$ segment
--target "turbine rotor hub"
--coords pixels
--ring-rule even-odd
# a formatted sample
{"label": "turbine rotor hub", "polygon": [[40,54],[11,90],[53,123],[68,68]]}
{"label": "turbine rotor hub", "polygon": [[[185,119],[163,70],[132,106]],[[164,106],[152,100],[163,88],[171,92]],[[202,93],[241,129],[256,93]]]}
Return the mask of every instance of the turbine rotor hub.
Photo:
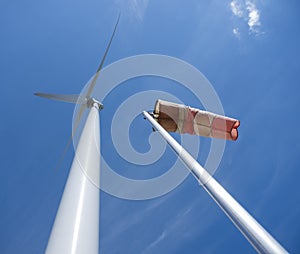
{"label": "turbine rotor hub", "polygon": [[104,106],[103,105],[102,103],[98,101],[94,98],[87,98],[87,100],[86,104],[88,108],[90,108],[94,106],[95,106],[100,110],[102,110]]}

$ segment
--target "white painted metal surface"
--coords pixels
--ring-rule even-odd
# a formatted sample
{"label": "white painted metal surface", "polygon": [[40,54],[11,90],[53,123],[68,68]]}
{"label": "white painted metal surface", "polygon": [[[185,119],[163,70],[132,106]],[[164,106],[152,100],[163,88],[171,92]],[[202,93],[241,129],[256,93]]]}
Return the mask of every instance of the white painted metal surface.
{"label": "white painted metal surface", "polygon": [[256,250],[258,253],[272,253],[277,254],[284,253],[288,253],[261,225],[224,189],[185,149],[184,148],[148,113],[144,111],[144,115],[178,155],[180,158],[192,173],[198,181],[236,226]]}
{"label": "white painted metal surface", "polygon": [[100,179],[100,157],[99,153],[100,143],[100,135],[98,105],[95,103],[91,108],[80,138],[73,161],[57,214],[48,243],[46,251],[47,254],[65,254],[74,253],[78,254],[85,253],[94,254],[99,253],[99,189],[99,183],[94,183],[85,175],[93,176],[93,180]]}

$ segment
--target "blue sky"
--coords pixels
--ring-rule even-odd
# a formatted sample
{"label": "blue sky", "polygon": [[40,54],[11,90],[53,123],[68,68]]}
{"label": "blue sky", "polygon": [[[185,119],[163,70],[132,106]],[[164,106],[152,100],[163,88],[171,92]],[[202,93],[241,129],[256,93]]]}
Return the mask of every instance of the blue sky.
{"label": "blue sky", "polygon": [[[79,93],[94,73],[105,49],[119,10],[122,14],[118,30],[105,64],[137,54],[163,54],[179,58],[195,66],[209,79],[220,97],[226,114],[241,120],[240,136],[237,142],[227,142],[224,157],[214,177],[291,253],[299,253],[300,217],[300,194],[298,190],[300,141],[299,126],[300,40],[299,27],[299,1],[190,1],[183,5],[181,1],[115,1],[31,1],[13,1],[2,0],[0,4],[0,28],[1,32],[0,63],[1,122],[0,127],[1,146],[0,161],[0,253],[44,253],[74,152],[71,148],[59,170],[54,170],[70,134],[74,105],[43,100],[32,96],[37,91],[60,93]],[[151,200],[137,201],[123,200],[101,192],[100,242],[100,253],[255,253],[255,251],[195,180],[190,175],[181,185],[167,195]],[[143,169],[122,161],[111,147],[109,137],[103,137],[110,124],[103,109],[102,129],[103,148],[108,151],[105,155],[116,167],[117,172],[133,178],[153,177],[160,174],[162,167],[176,158],[169,149],[157,163]],[[119,91],[111,94],[111,109],[136,92],[151,89],[161,89],[181,98],[186,103],[201,107],[192,95],[183,93],[178,84],[169,83],[159,79],[144,78],[130,81],[133,86],[122,86]],[[133,146],[141,152],[149,150],[148,137],[152,128],[140,118],[133,122],[130,136]],[[198,158],[201,162],[207,153],[205,144]]]}

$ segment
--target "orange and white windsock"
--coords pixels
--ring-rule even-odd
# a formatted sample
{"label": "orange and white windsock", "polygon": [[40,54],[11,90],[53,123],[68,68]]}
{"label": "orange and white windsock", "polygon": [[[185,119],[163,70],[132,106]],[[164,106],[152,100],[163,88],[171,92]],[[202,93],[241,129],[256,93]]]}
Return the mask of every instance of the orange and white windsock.
{"label": "orange and white windsock", "polygon": [[183,105],[161,100],[157,100],[154,109],[154,117],[158,122],[165,130],[169,132],[188,133],[194,135],[231,140],[237,140],[238,136],[238,128],[241,122],[238,120],[198,109],[192,108],[188,106]]}

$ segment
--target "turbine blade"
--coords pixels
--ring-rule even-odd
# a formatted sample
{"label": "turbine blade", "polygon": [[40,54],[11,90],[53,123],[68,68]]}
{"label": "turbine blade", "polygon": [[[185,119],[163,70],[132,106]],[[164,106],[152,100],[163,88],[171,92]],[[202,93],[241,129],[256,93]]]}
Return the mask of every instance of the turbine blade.
{"label": "turbine blade", "polygon": [[72,132],[70,138],[69,136],[68,142],[65,147],[63,153],[62,153],[60,158],[56,165],[55,169],[57,170],[57,168],[58,170],[62,162],[65,157],[66,153],[67,152],[70,145],[73,139],[73,134]]}
{"label": "turbine blade", "polygon": [[83,103],[80,107],[79,111],[76,117],[74,124],[74,128],[69,138],[67,143],[59,160],[56,167],[57,170],[60,166],[67,152],[69,147],[73,140],[74,136],[74,135],[76,132],[81,118],[83,114],[86,107],[85,103],[84,105]]}
{"label": "turbine blade", "polygon": [[[96,72],[88,88],[86,95],[84,97],[86,100],[90,98],[91,95],[97,80],[106,58],[113,39],[119,22],[120,16],[120,14],[119,14],[112,34],[110,40],[106,48],[105,52]],[[75,133],[77,129],[85,109],[86,109],[86,104],[82,104],[80,107],[75,119],[73,132],[72,133],[65,148],[57,166],[57,168],[59,167],[61,163],[64,158],[67,151],[73,139]]]}
{"label": "turbine blade", "polygon": [[61,94],[57,94],[39,93],[34,93],[34,95],[44,98],[49,99],[60,101],[77,104],[86,104],[87,100],[85,96],[80,94],[79,95],[75,94],[71,94],[65,95]]}
{"label": "turbine blade", "polygon": [[73,135],[76,131],[77,129],[83,114],[86,108],[86,105],[81,105],[75,119],[73,132],[72,137]]}
{"label": "turbine blade", "polygon": [[106,48],[105,52],[101,61],[96,72],[96,73],[89,86],[88,89],[86,96],[87,97],[89,98],[91,95],[95,85],[100,72],[102,68],[108,53],[110,47],[116,31],[119,21],[120,17],[120,13],[119,13],[114,29],[109,42]]}

